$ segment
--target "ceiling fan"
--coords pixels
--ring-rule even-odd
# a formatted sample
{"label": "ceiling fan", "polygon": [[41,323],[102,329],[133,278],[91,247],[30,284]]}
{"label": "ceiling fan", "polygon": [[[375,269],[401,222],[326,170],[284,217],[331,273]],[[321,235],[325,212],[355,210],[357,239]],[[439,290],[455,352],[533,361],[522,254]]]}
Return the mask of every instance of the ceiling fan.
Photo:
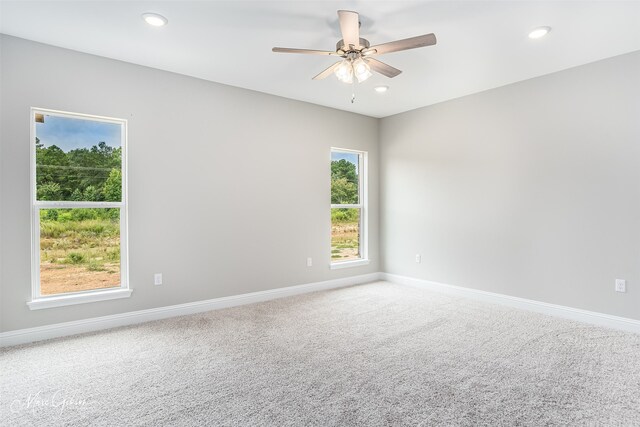
{"label": "ceiling fan", "polygon": [[372,75],[371,70],[390,78],[392,78],[403,72],[372,57],[379,55],[433,45],[436,45],[436,38],[433,33],[395,41],[373,46],[365,38],[360,38],[359,29],[360,25],[358,12],[339,10],[338,14],[340,27],[343,38],[337,42],[335,51],[330,51],[274,47],[271,51],[281,53],[292,53],[337,56],[344,59],[332,65],[312,78],[319,81],[334,73],[339,80],[346,83],[352,83],[354,75],[359,83],[364,81]]}

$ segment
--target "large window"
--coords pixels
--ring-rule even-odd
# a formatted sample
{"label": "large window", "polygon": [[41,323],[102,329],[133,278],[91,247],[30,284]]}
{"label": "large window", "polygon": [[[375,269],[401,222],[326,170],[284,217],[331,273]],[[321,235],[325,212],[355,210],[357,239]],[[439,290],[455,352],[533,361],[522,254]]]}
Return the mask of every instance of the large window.
{"label": "large window", "polygon": [[32,300],[29,304],[31,309],[128,296],[126,204],[126,121],[122,120],[38,109],[32,109],[32,213],[33,217]]}
{"label": "large window", "polygon": [[367,194],[366,183],[366,168],[367,158],[365,152],[333,148],[331,152],[331,264],[332,268],[348,267],[367,263],[367,209],[366,198]]}

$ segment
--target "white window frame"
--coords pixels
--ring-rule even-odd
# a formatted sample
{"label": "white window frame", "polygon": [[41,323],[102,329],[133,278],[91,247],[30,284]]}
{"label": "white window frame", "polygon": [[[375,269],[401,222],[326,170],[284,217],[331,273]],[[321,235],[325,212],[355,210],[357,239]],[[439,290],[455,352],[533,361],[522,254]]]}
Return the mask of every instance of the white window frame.
{"label": "white window frame", "polygon": [[[128,178],[127,167],[127,120],[123,119],[54,110],[32,107],[30,113],[30,141],[31,203],[31,245],[32,249],[31,260],[31,284],[32,292],[31,301],[27,302],[28,307],[33,310],[129,297],[133,291],[129,289],[128,270],[128,228],[127,221],[128,217],[127,182]],[[103,122],[121,125],[122,169],[122,198],[120,202],[38,201],[36,187],[36,149],[35,145],[36,131],[36,114],[62,117]],[[119,287],[74,292],[49,295],[41,295],[40,290],[40,209],[52,209],[55,208],[120,208],[120,268],[121,274]]]}
{"label": "white window frame", "polygon": [[[359,182],[358,189],[359,193],[358,200],[359,204],[331,204],[329,209],[340,208],[360,208],[359,245],[360,258],[355,260],[339,261],[334,261],[330,256],[330,269],[337,269],[361,266],[369,264],[368,251],[368,153],[364,151],[334,147],[331,147],[330,154],[330,162],[332,158],[331,154],[335,152],[342,153],[357,154],[359,159],[358,170],[358,176]],[[331,243],[329,246],[329,255],[331,255]]]}

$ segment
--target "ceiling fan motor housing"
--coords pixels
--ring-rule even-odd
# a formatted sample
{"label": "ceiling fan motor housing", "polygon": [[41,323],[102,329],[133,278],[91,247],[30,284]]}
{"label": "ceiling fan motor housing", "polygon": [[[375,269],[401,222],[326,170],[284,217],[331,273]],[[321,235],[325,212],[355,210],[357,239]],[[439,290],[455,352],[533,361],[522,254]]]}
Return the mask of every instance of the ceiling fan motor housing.
{"label": "ceiling fan motor housing", "polygon": [[359,38],[359,46],[354,46],[352,50],[349,46],[345,46],[344,44],[344,40],[342,39],[337,42],[336,47],[336,51],[342,51],[346,53],[348,53],[354,51],[360,51],[366,49],[370,47],[370,42],[367,40],[363,38]]}

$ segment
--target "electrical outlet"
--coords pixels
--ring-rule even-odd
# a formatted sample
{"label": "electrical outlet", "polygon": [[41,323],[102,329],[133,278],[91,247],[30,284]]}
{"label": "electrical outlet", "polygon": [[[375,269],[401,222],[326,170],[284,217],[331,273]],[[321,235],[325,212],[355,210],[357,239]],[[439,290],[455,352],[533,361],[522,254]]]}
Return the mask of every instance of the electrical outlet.
{"label": "electrical outlet", "polygon": [[421,263],[421,256],[420,254],[416,254],[415,257],[415,262],[417,263]]}
{"label": "electrical outlet", "polygon": [[616,279],[615,282],[615,291],[625,293],[626,291],[626,280],[620,279]]}
{"label": "electrical outlet", "polygon": [[307,267],[311,267],[313,264],[312,258],[310,257],[308,257],[307,260]]}
{"label": "electrical outlet", "polygon": [[154,285],[162,285],[163,281],[162,277],[162,273],[157,273],[155,274],[154,275]]}

